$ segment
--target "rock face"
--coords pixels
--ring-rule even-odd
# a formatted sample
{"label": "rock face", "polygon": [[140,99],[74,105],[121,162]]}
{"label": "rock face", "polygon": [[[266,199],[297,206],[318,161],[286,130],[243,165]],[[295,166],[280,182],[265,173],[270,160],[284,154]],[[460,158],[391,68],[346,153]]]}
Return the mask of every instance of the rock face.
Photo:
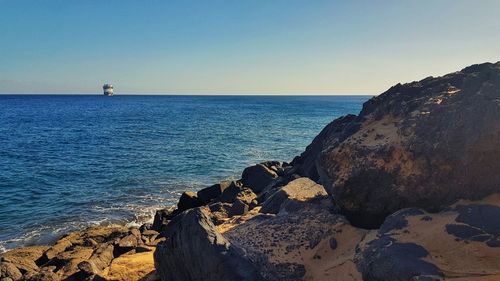
{"label": "rock face", "polygon": [[155,266],[162,280],[167,281],[189,280],[194,281],[229,281],[240,280],[244,281],[263,280],[253,264],[249,261],[241,250],[232,245],[220,234],[212,223],[209,217],[199,208],[195,208],[187,211],[173,219],[169,224],[165,232],[161,234],[169,238],[164,242],[159,244],[154,254],[155,258]]}
{"label": "rock face", "polygon": [[378,227],[387,215],[406,207],[418,207],[433,211],[437,211],[461,198],[477,199],[500,190],[500,121],[500,63],[486,63],[465,68],[461,71],[436,78],[431,77],[417,82],[396,85],[384,93],[366,102],[359,116],[348,116],[337,119],[324,129],[302,155],[291,163],[300,167],[298,172],[322,183],[354,225],[371,228]]}
{"label": "rock face", "polygon": [[407,280],[468,280],[500,280],[500,266],[498,258],[500,254],[500,244],[497,239],[500,232],[498,220],[500,213],[500,195],[495,195],[478,202],[460,202],[443,212],[431,214],[416,208],[404,209],[388,217],[382,225],[373,239],[360,244],[358,253],[355,259],[359,270],[363,273],[363,280],[382,280],[386,281]]}
{"label": "rock face", "polygon": [[266,279],[274,281],[325,280],[340,281],[361,280],[361,275],[353,261],[356,247],[367,231],[352,227],[343,216],[333,213],[331,202],[328,198],[319,201],[317,197],[303,201],[291,200],[284,203],[278,215],[258,213],[249,216],[243,220],[235,220],[234,225],[222,234],[231,242],[247,252],[248,256],[258,267],[260,272]]}

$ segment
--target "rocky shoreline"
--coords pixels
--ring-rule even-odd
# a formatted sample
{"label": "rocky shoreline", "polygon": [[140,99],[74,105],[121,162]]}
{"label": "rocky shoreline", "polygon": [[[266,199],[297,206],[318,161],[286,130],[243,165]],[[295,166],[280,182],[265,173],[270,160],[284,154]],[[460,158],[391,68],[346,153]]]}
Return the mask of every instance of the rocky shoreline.
{"label": "rocky shoreline", "polygon": [[157,211],[153,223],[136,228],[119,227],[91,228],[63,236],[54,245],[19,248],[0,255],[0,281],[33,280],[157,280],[169,281],[198,280],[428,280],[500,280],[500,145],[500,63],[485,63],[437,78],[430,77],[417,82],[397,85],[365,103],[359,115],[344,116],[327,125],[302,154],[289,163],[270,161],[247,167],[237,181],[223,181],[201,190],[184,192],[175,206]]}

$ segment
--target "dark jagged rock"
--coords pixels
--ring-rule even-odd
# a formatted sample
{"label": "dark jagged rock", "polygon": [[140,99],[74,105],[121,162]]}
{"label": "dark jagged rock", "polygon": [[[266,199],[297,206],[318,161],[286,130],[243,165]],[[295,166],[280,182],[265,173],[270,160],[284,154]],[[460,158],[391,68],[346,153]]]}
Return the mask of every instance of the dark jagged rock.
{"label": "dark jagged rock", "polygon": [[427,78],[421,81],[397,85],[365,103],[359,116],[350,115],[333,121],[318,135],[302,155],[291,163],[298,166],[300,173],[322,183],[353,224],[374,229],[381,224],[386,216],[402,208],[417,207],[432,211],[437,211],[461,198],[478,199],[500,190],[500,121],[500,63],[486,63],[465,68],[461,71],[436,78]]}
{"label": "dark jagged rock", "polygon": [[226,189],[232,185],[234,183],[231,181],[223,181],[219,183],[203,189],[197,192],[197,195],[202,204],[207,204],[211,202],[213,200],[219,197],[224,191]]}
{"label": "dark jagged rock", "polygon": [[269,161],[252,166],[248,167],[243,171],[241,180],[244,186],[252,189],[252,191],[258,194],[262,191],[271,183],[278,177],[277,171],[281,166],[280,162],[273,161]]}
{"label": "dark jagged rock", "polygon": [[[140,226],[139,230],[142,234],[144,231],[151,230],[153,228],[153,224],[151,223],[145,223]],[[155,213],[155,217],[153,218],[156,218],[156,214],[158,211]]]}
{"label": "dark jagged rock", "polygon": [[173,219],[169,224],[168,228],[162,234],[169,238],[164,242],[159,244],[155,252],[155,266],[160,276],[163,281],[177,281],[181,280],[204,281],[264,280],[254,266],[245,256],[241,250],[232,245],[218,232],[208,216],[199,208],[187,211]]}
{"label": "dark jagged rock", "polygon": [[243,189],[241,182],[232,181],[225,189],[220,196],[219,195],[218,201],[225,203],[232,203]]}
{"label": "dark jagged rock", "polygon": [[201,206],[204,204],[197,198],[197,193],[188,191],[182,193],[177,205],[177,209],[181,212],[192,208],[196,208]]}
{"label": "dark jagged rock", "polygon": [[155,230],[156,231],[161,231],[163,225],[166,225],[173,217],[179,213],[180,212],[174,208],[176,207],[166,207],[168,208],[161,209],[156,211],[151,229]]}
{"label": "dark jagged rock", "polygon": [[240,200],[237,200],[232,203],[232,204],[228,209],[228,217],[232,217],[238,215],[242,215],[246,214],[249,210],[249,206],[247,204]]}

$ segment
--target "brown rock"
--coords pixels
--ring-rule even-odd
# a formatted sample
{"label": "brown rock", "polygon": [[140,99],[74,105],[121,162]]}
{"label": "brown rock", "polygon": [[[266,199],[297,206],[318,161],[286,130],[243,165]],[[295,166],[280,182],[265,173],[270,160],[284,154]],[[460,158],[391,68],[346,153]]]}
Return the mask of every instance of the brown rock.
{"label": "brown rock", "polygon": [[461,198],[476,199],[500,191],[500,148],[500,91],[500,63],[486,63],[465,68],[461,71],[443,76],[395,86],[365,103],[359,116],[348,116],[337,120],[327,126],[299,158],[291,164],[301,166],[300,172],[320,181],[334,198],[342,211],[354,224],[365,227],[378,227],[387,215],[406,207],[417,207],[436,212]]}
{"label": "brown rock", "polygon": [[15,281],[20,280],[21,280],[22,276],[23,276],[19,269],[13,264],[8,262],[1,262],[0,265],[0,277],[5,278],[10,278]]}
{"label": "brown rock", "polygon": [[53,266],[49,267],[43,268],[38,272],[34,273],[29,273],[24,276],[25,281],[57,281],[61,280],[61,279],[58,274],[54,273],[55,267]]}
{"label": "brown rock", "polygon": [[64,279],[78,272],[79,271],[78,264],[89,259],[93,255],[94,248],[77,246],[74,249],[58,254],[52,261],[59,265],[63,264],[62,265],[62,269],[58,270],[58,274]]}
{"label": "brown rock", "polygon": [[130,235],[123,237],[125,238],[120,239],[117,245],[115,245],[115,249],[114,255],[117,256],[122,255],[122,254],[132,250],[137,247],[138,243],[138,239],[135,235],[131,234]]}
{"label": "brown rock", "polygon": [[156,279],[152,278],[155,272],[153,255],[153,251],[147,251],[139,253],[131,254],[126,254],[121,256],[117,258],[112,261],[108,273],[104,276],[107,280],[122,281],[140,281],[148,280],[144,278],[149,278],[149,280],[159,280],[159,278]]}
{"label": "brown rock", "polygon": [[35,272],[39,270],[36,262],[49,247],[43,246],[32,246],[30,247],[26,247],[22,248],[14,249],[0,255],[0,260],[4,263],[10,263],[14,265],[22,272]]}
{"label": "brown rock", "polygon": [[46,251],[43,254],[41,260],[40,259],[41,263],[42,264],[46,263],[73,245],[70,240],[66,238],[62,238],[56,242],[56,244],[51,247]]}
{"label": "brown rock", "polygon": [[280,210],[283,204],[287,201],[303,201],[301,202],[312,200],[318,198],[323,198],[329,196],[324,188],[324,187],[316,183],[308,178],[299,178],[289,183],[285,186],[280,188],[263,203],[260,212],[265,213],[270,213],[277,214]]}
{"label": "brown rock", "polygon": [[78,268],[84,273],[88,275],[97,275],[101,273],[105,268],[109,266],[114,257],[113,254],[114,249],[113,244],[107,243],[99,246],[93,253],[89,260],[82,262],[78,264]]}
{"label": "brown rock", "polygon": [[149,237],[154,236],[160,234],[157,231],[153,230],[147,230],[142,233],[143,236],[147,236]]}

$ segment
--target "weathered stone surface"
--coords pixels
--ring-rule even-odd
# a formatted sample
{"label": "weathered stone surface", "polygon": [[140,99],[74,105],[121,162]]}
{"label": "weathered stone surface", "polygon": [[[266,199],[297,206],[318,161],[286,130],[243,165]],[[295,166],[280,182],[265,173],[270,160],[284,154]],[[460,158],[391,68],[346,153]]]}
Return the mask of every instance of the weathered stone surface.
{"label": "weathered stone surface", "polygon": [[71,233],[61,238],[61,240],[64,239],[68,240],[73,246],[85,246],[89,238],[93,240],[99,244],[113,241],[129,234],[129,229],[124,226],[119,226],[117,227],[91,227],[84,230]]}
{"label": "weathered stone surface", "polygon": [[[353,261],[356,246],[367,231],[353,228],[341,215],[330,212],[329,208],[318,201],[289,201],[296,203],[291,210],[275,215],[259,213],[255,211],[235,220],[229,220],[218,227],[227,230],[222,234],[232,243],[245,250],[248,256],[257,266],[259,270],[266,280],[281,281],[309,280],[314,281],[330,280],[337,281],[355,280],[360,281],[361,277]],[[331,244],[332,239],[337,242],[335,249],[332,249]]]}
{"label": "weathered stone surface", "polygon": [[163,281],[180,281],[184,280],[199,281],[222,281],[245,280],[263,280],[254,266],[239,249],[230,244],[217,230],[207,215],[199,208],[188,211],[178,216],[172,220],[163,235],[170,238],[158,245],[154,254],[155,260],[155,266],[158,273]]}
{"label": "weathered stone surface", "polygon": [[118,244],[115,245],[114,252],[114,256],[118,256],[131,250],[132,250],[137,247],[139,238],[132,234],[126,236],[119,240]]}
{"label": "weathered stone surface", "polygon": [[24,280],[29,281],[57,281],[61,280],[61,279],[58,274],[53,271],[56,268],[52,267],[42,268],[39,272],[25,274],[24,279]]}
{"label": "weathered stone surface", "polygon": [[154,265],[153,254],[152,250],[139,253],[131,254],[126,254],[121,256],[117,258],[112,261],[108,271],[104,276],[105,280],[122,281],[144,281],[148,280],[151,281],[160,279],[155,274],[155,270]]}
{"label": "weathered stone surface", "polygon": [[[9,251],[0,255],[0,265],[5,263],[9,263],[17,268],[21,273],[30,272],[35,272],[39,270],[36,261],[40,259],[42,255],[49,247],[45,246],[32,246],[30,247],[20,248]],[[7,270],[8,269],[11,273],[15,272],[10,265],[3,269]],[[13,279],[13,277],[9,277]]]}
{"label": "weathered stone surface", "polygon": [[77,246],[72,249],[59,254],[47,264],[52,265],[60,267],[57,272],[59,276],[63,279],[67,278],[75,274],[79,271],[78,264],[89,259],[92,255],[94,250],[90,247],[85,247]]}
{"label": "weathered stone surface", "polygon": [[356,121],[356,115],[350,114],[336,119],[330,123],[313,139],[312,143],[307,146],[305,151],[299,156],[294,159],[291,163],[296,170],[297,173],[304,177],[307,177],[315,181],[320,181],[320,176],[318,171],[319,167],[318,164],[319,157],[324,149],[328,147],[334,147],[338,145],[359,128],[359,125]]}
{"label": "weathered stone surface", "polygon": [[111,244],[107,243],[101,245],[97,248],[89,259],[78,264],[78,268],[84,273],[88,275],[97,275],[101,273],[105,268],[109,266],[114,257],[113,252],[115,247]]}
{"label": "weathered stone surface", "polygon": [[382,280],[386,281],[401,280],[448,280],[461,277],[457,280],[497,280],[500,276],[500,265],[498,258],[500,254],[500,248],[490,245],[491,241],[496,241],[498,234],[498,217],[500,213],[500,195],[486,198],[483,202],[464,202],[439,213],[430,214],[415,208],[401,210],[387,217],[375,236],[365,241],[358,246],[359,252],[355,259],[359,270],[363,273],[363,280]]}
{"label": "weathered stone surface", "polygon": [[498,206],[486,204],[470,204],[466,205],[460,205],[452,209],[458,213],[458,215],[454,223],[446,224],[446,231],[450,234],[458,238],[467,241],[476,241],[485,242],[490,247],[500,247],[500,207]]}
{"label": "weathered stone surface", "polygon": [[257,196],[251,189],[247,188],[243,188],[239,193],[238,192],[235,199],[240,201],[248,205],[249,205],[253,202],[252,201],[256,200]]}
{"label": "weathered stone surface", "polygon": [[244,186],[251,188],[253,192],[257,193],[257,194],[264,190],[272,181],[278,177],[277,173],[278,167],[282,166],[278,163],[280,162],[270,161],[248,167],[243,171],[241,180]]}
{"label": "weathered stone surface", "polygon": [[461,71],[436,78],[429,78],[403,85],[399,84],[365,103],[359,116],[347,116],[339,119],[327,126],[299,158],[295,159],[292,164],[300,166],[301,173],[321,182],[334,198],[344,213],[354,224],[365,227],[378,227],[386,216],[402,208],[417,207],[432,211],[437,211],[461,198],[477,199],[500,190],[500,121],[500,63],[493,64],[487,63],[466,68]]}
{"label": "weathered stone surface", "polygon": [[324,187],[316,183],[308,178],[300,178],[288,183],[285,187],[280,188],[263,203],[260,211],[263,213],[271,213],[276,214],[279,212],[282,205],[284,203],[288,200],[303,201],[307,201],[316,198],[323,197],[327,197],[328,195]]}
{"label": "weathered stone surface", "polygon": [[13,264],[9,262],[0,262],[0,277],[3,278],[9,278],[16,281],[21,280],[23,275],[19,269]]}
{"label": "weathered stone surface", "polygon": [[61,238],[63,239],[58,240],[54,245],[45,252],[44,252],[40,261],[41,264],[48,262],[59,254],[63,252],[67,249],[73,245],[70,240],[66,238]]}

